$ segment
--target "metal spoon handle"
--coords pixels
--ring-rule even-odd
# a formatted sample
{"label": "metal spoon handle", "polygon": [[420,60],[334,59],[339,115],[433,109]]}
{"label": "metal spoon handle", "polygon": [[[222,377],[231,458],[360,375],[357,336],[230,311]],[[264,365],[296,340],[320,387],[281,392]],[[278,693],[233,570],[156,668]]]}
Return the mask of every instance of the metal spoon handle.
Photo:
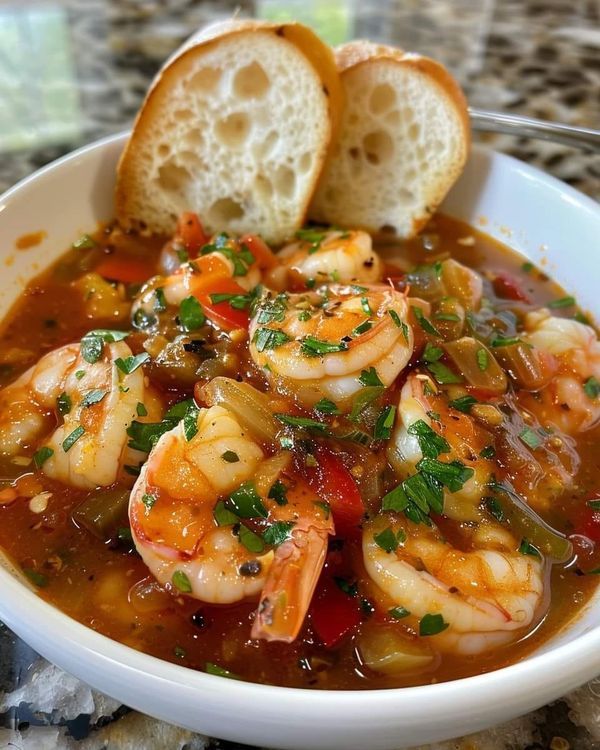
{"label": "metal spoon handle", "polygon": [[552,141],[564,145],[593,151],[600,152],[600,131],[587,128],[582,128],[511,114],[469,108],[471,123],[474,130],[486,132],[493,132]]}

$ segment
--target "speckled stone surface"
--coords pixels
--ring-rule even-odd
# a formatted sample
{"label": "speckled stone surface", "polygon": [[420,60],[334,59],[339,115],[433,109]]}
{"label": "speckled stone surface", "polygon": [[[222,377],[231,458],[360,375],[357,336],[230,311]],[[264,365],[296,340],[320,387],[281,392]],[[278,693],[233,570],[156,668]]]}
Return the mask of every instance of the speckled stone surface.
{"label": "speckled stone surface", "polygon": [[[472,106],[506,111],[600,129],[600,4],[599,0],[275,0],[205,2],[191,0],[0,0],[0,192],[69,150],[129,127],[151,78],[165,57],[202,23],[234,13],[274,18],[297,18],[311,24],[331,44],[357,37],[383,41],[433,56],[446,64],[462,83]],[[236,747],[187,732],[129,711],[48,665],[4,627],[0,627],[0,717],[0,748],[138,749]],[[435,750],[539,750],[600,749],[600,679],[528,716],[468,738],[435,746]],[[542,168],[600,201],[600,156],[533,140],[491,135],[476,138]]]}

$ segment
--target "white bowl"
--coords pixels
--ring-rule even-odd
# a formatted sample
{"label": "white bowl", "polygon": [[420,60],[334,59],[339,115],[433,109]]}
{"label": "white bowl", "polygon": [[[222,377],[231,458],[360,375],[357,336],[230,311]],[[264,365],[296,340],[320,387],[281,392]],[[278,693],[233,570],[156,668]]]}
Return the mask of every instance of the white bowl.
{"label": "white bowl", "polygon": [[[8,571],[0,568],[0,618],[42,655],[102,691],[143,712],[210,735],[241,742],[281,748],[369,748],[375,750],[414,745],[470,733],[534,709],[576,687],[600,672],[600,607],[592,602],[583,614],[532,656],[510,667],[458,681],[412,688],[363,691],[315,691],[274,687],[230,680],[197,672],[137,652],[79,624],[36,596]],[[600,233],[600,206],[564,184],[508,157],[476,147],[463,176],[444,205],[445,212],[476,225],[485,217],[485,230],[543,266],[599,318],[597,255]],[[115,165],[126,137],[122,134],[86,147],[37,172],[0,198],[0,233],[4,261],[0,278],[0,316],[4,315],[28,279],[57,258],[80,233],[111,217]],[[12,251],[18,236],[42,229],[48,234],[41,244],[26,251]]]}

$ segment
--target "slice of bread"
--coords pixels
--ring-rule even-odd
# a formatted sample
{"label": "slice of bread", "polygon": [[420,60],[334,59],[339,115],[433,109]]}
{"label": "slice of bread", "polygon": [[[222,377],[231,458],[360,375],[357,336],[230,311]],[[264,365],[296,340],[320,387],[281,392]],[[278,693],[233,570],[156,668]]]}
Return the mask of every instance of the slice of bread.
{"label": "slice of bread", "polygon": [[337,142],[329,157],[309,211],[310,216],[321,223],[364,228],[371,232],[388,231],[405,238],[415,235],[432,214],[462,171],[468,154],[470,135],[466,100],[457,83],[442,65],[432,60],[385,46],[357,40],[335,50],[346,102]]}
{"label": "slice of bread", "polygon": [[341,87],[333,53],[311,30],[297,23],[283,24],[238,20],[232,20],[211,25],[191,38],[166,64],[155,79],[134,124],[133,131],[119,163],[116,192],[116,214],[123,228],[140,228],[165,235],[174,231],[178,214],[185,210],[197,211],[207,231],[258,232],[269,242],[278,244],[292,235],[302,224],[326,156],[341,107]]}

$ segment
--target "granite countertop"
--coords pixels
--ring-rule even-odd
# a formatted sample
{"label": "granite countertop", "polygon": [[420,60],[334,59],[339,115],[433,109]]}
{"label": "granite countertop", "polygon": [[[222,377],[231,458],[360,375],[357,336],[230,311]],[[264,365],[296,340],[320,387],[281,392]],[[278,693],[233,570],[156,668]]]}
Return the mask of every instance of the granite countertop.
{"label": "granite countertop", "polygon": [[[151,78],[165,57],[202,23],[234,13],[281,19],[294,18],[310,23],[331,44],[359,37],[387,42],[437,58],[446,64],[462,83],[472,106],[508,111],[588,127],[600,128],[600,3],[596,0],[287,0],[221,0],[23,0],[13,3],[0,2],[0,192],[42,165],[79,146],[129,127]],[[0,624],[0,748],[63,748],[89,750],[116,748],[235,748],[233,744],[212,740],[141,715],[100,694],[43,660]],[[518,748],[559,750],[600,748],[600,678],[539,711],[478,735],[435,746],[435,750],[514,750]],[[540,167],[598,200],[600,196],[600,156],[529,139],[490,135],[477,138]]]}

